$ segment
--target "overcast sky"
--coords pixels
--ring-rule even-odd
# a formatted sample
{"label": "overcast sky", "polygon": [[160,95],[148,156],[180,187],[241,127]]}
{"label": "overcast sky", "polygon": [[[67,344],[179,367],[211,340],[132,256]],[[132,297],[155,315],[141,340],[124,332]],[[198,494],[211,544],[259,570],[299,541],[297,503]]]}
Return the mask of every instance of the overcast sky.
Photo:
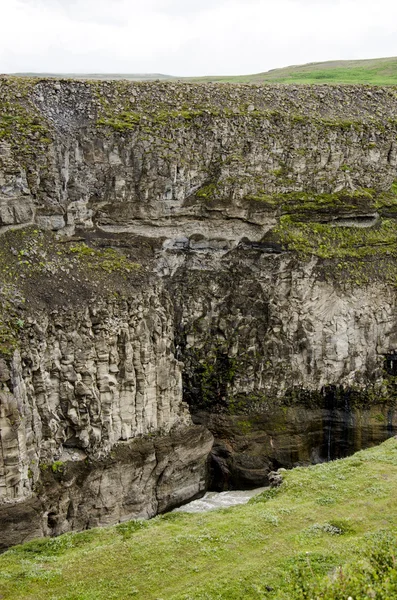
{"label": "overcast sky", "polygon": [[0,0],[0,73],[35,71],[46,72],[83,72],[162,73],[180,76],[214,74],[249,74],[284,66],[324,60],[372,58],[397,55],[397,1],[391,0],[138,0]]}

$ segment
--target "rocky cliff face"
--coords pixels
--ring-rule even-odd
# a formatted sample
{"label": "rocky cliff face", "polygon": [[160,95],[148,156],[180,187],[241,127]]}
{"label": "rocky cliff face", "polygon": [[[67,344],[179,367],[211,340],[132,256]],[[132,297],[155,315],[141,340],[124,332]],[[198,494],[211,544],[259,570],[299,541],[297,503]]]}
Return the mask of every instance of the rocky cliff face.
{"label": "rocky cliff face", "polygon": [[175,358],[172,303],[160,280],[156,282],[143,267],[108,249],[95,251],[76,241],[57,241],[38,229],[28,228],[20,232],[4,233],[2,263],[11,271],[1,289],[3,303],[0,408],[0,549],[30,538],[114,523],[131,518],[147,518],[178,505],[203,492],[207,484],[207,459],[214,439],[203,426],[194,426],[182,397],[182,363]]}
{"label": "rocky cliff face", "polygon": [[[15,464],[1,484],[2,495],[11,498],[29,495],[38,476],[40,462],[51,463],[55,455],[65,461],[72,453],[98,458],[106,456],[117,442],[157,432],[168,434],[175,425],[188,426],[190,422],[187,408],[181,401],[181,369],[172,352],[172,325],[167,314],[167,303],[160,305],[157,289],[121,303],[101,302],[65,313],[56,310],[41,320],[27,322],[29,345],[21,357],[20,350],[15,350],[11,364],[11,370],[7,383],[11,389],[4,392],[2,432],[6,441],[3,451],[4,464]],[[3,380],[8,376],[4,371]]]}
{"label": "rocky cliff face", "polygon": [[[364,446],[382,441],[395,431],[395,375],[396,319],[395,291],[390,284],[379,281],[359,285],[348,280],[342,287],[336,279],[326,280],[315,258],[302,263],[286,254],[274,255],[260,249],[237,249],[209,264],[189,259],[167,279],[176,308],[177,342],[179,351],[184,358],[184,396],[191,406],[196,421],[209,427],[217,440],[214,450],[214,483],[215,487],[262,485],[268,472],[276,468],[346,456]],[[364,276],[357,266],[357,277]]]}
{"label": "rocky cliff face", "polygon": [[[5,78],[0,81],[0,230],[2,321],[0,490],[8,539],[17,542],[25,535],[44,535],[140,515],[149,516],[201,492],[205,486],[205,463],[212,441],[208,428],[216,435],[211,471],[215,486],[262,484],[271,468],[332,458],[384,439],[393,432],[397,336],[395,299],[397,223],[396,89],[364,87],[223,86],[158,83],[35,81]],[[15,526],[30,520],[31,529]],[[29,520],[29,510],[40,516]]]}

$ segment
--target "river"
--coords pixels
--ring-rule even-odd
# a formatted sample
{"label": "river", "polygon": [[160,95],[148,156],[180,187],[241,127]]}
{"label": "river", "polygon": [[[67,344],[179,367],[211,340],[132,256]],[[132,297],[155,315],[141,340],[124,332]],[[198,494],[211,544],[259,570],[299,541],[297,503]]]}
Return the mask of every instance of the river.
{"label": "river", "polygon": [[173,512],[177,512],[200,513],[247,503],[249,499],[267,489],[269,489],[265,487],[248,490],[239,490],[219,492],[207,492],[202,498],[194,500],[180,507],[176,508]]}

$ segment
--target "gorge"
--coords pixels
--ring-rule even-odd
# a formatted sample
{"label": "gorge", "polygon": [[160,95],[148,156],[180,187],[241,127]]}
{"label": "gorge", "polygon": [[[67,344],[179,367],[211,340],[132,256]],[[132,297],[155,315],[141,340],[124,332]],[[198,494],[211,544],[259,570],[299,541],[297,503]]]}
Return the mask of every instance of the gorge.
{"label": "gorge", "polygon": [[397,91],[395,87],[345,86],[222,85],[155,82],[36,80],[0,77],[0,334],[0,550],[33,538],[157,515],[211,490],[265,486],[272,469],[335,459],[383,441],[396,431],[395,392],[397,371],[396,264],[397,243]]}

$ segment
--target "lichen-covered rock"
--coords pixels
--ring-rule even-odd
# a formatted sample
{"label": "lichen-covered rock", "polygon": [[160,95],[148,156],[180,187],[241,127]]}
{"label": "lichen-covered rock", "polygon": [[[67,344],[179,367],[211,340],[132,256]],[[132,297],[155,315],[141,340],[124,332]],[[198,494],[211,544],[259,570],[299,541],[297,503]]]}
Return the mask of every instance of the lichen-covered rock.
{"label": "lichen-covered rock", "polygon": [[[58,230],[63,222],[65,233],[96,224],[108,229],[151,234],[161,225],[166,236],[197,233],[228,240],[250,235],[250,239],[259,239],[273,224],[278,202],[270,200],[273,194],[296,192],[331,193],[368,188],[387,191],[394,181],[397,161],[396,145],[395,96],[392,88],[374,90],[361,86],[314,86],[229,86],[155,83],[44,81],[5,78],[0,81],[0,105],[8,116],[0,130],[0,141],[12,150],[12,168],[5,167],[7,181],[0,189],[23,190],[33,201],[40,224]],[[8,221],[21,222],[22,215],[7,216]],[[23,219],[29,216],[27,197],[23,211]]]}
{"label": "lichen-covered rock", "polygon": [[278,487],[282,484],[283,480],[282,475],[281,473],[272,471],[273,472],[270,472],[268,477],[269,477],[270,486],[273,487]]}

